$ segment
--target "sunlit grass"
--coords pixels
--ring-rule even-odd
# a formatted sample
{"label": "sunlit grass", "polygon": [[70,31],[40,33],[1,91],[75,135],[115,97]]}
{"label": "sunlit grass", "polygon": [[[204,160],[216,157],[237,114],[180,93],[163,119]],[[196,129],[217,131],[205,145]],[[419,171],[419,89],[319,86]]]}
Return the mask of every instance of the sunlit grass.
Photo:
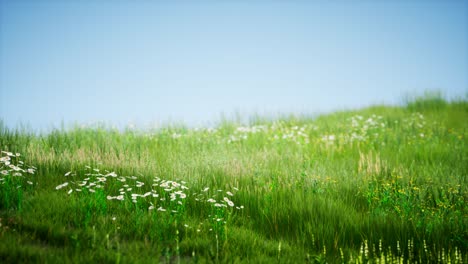
{"label": "sunlit grass", "polygon": [[224,121],[219,126],[211,128],[168,127],[155,131],[126,130],[120,131],[105,127],[79,127],[69,130],[55,130],[43,136],[0,126],[0,241],[0,258],[10,262],[120,262],[125,263],[226,262],[301,263],[305,262],[358,263],[372,262],[409,263],[462,263],[467,261],[467,223],[468,125],[468,103],[464,101],[448,102],[438,94],[409,100],[404,107],[377,106],[355,111],[337,112],[312,119],[300,118],[265,120],[258,118],[250,125]]}

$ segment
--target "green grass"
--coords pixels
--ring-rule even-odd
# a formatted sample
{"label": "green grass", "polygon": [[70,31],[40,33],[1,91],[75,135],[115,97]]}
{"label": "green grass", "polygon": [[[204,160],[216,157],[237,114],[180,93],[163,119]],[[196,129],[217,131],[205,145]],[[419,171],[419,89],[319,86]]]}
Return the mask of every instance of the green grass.
{"label": "green grass", "polygon": [[224,120],[214,129],[193,129],[181,126],[167,127],[156,131],[114,130],[104,126],[55,130],[47,134],[37,135],[25,129],[10,130],[0,122],[0,147],[2,151],[0,169],[0,257],[7,262],[72,263],[226,263],[240,262],[259,263],[302,263],[428,262],[467,263],[468,237],[467,181],[468,169],[468,104],[467,100],[447,101],[438,94],[427,94],[422,97],[413,98],[401,107],[375,106],[359,110],[338,112],[313,118],[294,117],[269,120],[256,117],[249,126]]}

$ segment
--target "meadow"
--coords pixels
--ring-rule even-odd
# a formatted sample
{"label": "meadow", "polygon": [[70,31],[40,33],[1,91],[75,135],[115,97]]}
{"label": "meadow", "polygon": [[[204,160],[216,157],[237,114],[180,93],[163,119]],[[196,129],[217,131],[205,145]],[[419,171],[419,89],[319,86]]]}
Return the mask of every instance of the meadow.
{"label": "meadow", "polygon": [[415,97],[400,106],[373,106],[358,110],[340,111],[308,118],[294,116],[272,119],[253,116],[248,124],[226,119],[213,128],[191,128],[180,125],[145,131],[127,128],[123,131],[101,126],[56,129],[48,133],[37,134],[23,128],[8,128],[0,122],[0,257],[6,263],[316,263],[466,263],[468,246],[468,210],[466,204],[468,196],[468,99],[448,101],[439,96]]}

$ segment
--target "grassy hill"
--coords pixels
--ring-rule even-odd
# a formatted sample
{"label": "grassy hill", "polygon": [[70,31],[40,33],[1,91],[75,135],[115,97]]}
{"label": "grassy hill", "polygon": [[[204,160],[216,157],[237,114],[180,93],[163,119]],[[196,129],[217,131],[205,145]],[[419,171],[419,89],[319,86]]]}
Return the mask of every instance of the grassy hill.
{"label": "grassy hill", "polygon": [[25,130],[8,129],[0,123],[0,258],[9,263],[27,262],[54,263],[80,262],[85,263],[209,263],[213,262],[288,263],[327,262],[331,263],[396,262],[439,262],[466,263],[468,246],[468,184],[468,100],[447,101],[439,97],[423,97],[410,100],[402,107],[376,106],[359,110],[335,112],[311,119],[290,117],[276,120],[255,119],[248,126],[225,121],[215,128],[168,127],[155,131],[113,130],[106,127],[76,128],[68,130],[55,130],[47,134],[37,135]]}

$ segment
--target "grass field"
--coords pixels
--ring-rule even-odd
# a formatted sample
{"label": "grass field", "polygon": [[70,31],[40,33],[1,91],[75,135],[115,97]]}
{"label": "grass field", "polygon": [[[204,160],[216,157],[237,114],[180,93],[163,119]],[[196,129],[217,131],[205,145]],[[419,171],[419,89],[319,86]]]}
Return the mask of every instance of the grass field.
{"label": "grass field", "polygon": [[411,99],[402,106],[376,106],[354,111],[342,111],[311,118],[288,117],[271,120],[256,117],[247,125],[224,120],[215,128],[166,127],[157,131],[115,130],[103,126],[55,130],[47,134],[37,135],[25,129],[8,129],[0,122],[0,258],[3,263],[218,263],[248,262],[253,263],[466,263],[468,246],[468,210],[466,205],[468,197],[468,100],[448,101],[438,96],[424,96]]}

